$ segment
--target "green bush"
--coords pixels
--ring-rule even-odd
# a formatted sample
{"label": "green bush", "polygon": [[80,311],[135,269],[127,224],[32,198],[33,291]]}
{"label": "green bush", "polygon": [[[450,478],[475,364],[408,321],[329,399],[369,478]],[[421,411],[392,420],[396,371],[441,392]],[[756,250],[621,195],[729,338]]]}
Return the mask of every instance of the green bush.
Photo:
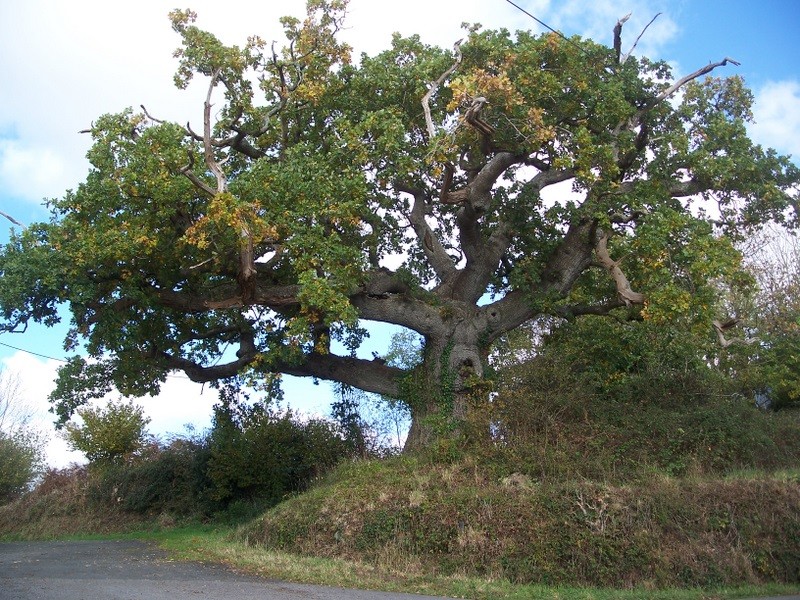
{"label": "green bush", "polygon": [[41,473],[44,467],[44,444],[47,437],[31,423],[35,414],[32,406],[23,399],[19,377],[9,374],[0,366],[0,505],[10,502],[24,493]]}
{"label": "green bush", "polygon": [[712,369],[700,367],[688,370],[667,369],[625,373],[599,382],[595,372],[566,370],[558,356],[546,353],[503,372],[493,404],[494,444],[484,451],[496,463],[537,478],[580,478],[622,480],[657,472],[673,475],[692,473],[721,474],[748,468],[778,469],[796,465],[800,455],[800,424],[788,410],[778,414],[759,410],[747,399],[732,392],[730,381]]}
{"label": "green bush", "polygon": [[0,431],[0,504],[5,504],[15,499],[27,490],[41,470],[43,463],[42,449],[37,436],[25,430],[18,430],[10,433]]}
{"label": "green bush", "polygon": [[178,437],[166,443],[152,441],[147,444],[139,443],[135,452],[94,454],[87,489],[89,500],[97,507],[110,507],[141,515],[169,515],[177,517],[217,516],[229,521],[241,520],[281,501],[286,495],[305,489],[309,482],[345,458],[356,455],[359,451],[334,423],[318,419],[302,420],[290,411],[280,414],[259,404],[252,406],[232,406],[224,404],[216,408],[213,428],[200,436]]}
{"label": "green bush", "polygon": [[168,514],[176,516],[198,516],[210,512],[208,497],[209,482],[205,473],[209,456],[207,442],[202,438],[176,438],[166,445],[152,443],[126,462],[112,462],[104,464],[100,469],[94,468],[90,493],[93,500],[102,504],[110,503],[126,511],[142,514]]}
{"label": "green bush", "polygon": [[340,435],[336,427],[328,421],[317,419],[302,421],[290,411],[280,414],[261,405],[250,407],[233,407],[229,405],[216,407],[213,429],[209,437],[210,455],[207,474],[211,482],[213,498],[223,506],[235,501],[257,499],[274,505],[288,494],[304,490],[310,481],[354,452],[352,445]]}
{"label": "green bush", "polygon": [[73,449],[83,452],[91,463],[116,461],[131,455],[144,446],[146,438],[146,427],[150,420],[144,414],[143,409],[130,402],[111,402],[105,407],[82,407],[76,411],[83,423],[68,422],[65,426],[65,439]]}

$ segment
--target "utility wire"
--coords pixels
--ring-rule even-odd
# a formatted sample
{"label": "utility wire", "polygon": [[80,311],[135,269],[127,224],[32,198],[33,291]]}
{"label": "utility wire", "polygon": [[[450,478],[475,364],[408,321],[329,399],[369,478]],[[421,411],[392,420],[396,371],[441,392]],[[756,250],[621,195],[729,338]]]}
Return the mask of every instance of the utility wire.
{"label": "utility wire", "polygon": [[47,359],[52,360],[66,364],[68,361],[58,358],[35,352],[21,348],[2,342],[0,342],[0,345],[19,351],[25,353]]}
{"label": "utility wire", "polygon": [[[47,359],[66,364],[69,362],[64,359],[51,356],[39,353],[15,346],[4,342],[0,342],[0,346],[4,346],[12,349],[18,351],[31,355]],[[183,375],[178,375],[168,374],[167,378],[190,380],[187,376]]]}
{"label": "utility wire", "polygon": [[568,43],[579,49],[583,53],[588,55],[588,52],[583,48],[568,38],[562,33],[551,27],[546,23],[539,19],[529,12],[511,0],[504,0],[509,4],[513,6],[528,16],[547,29],[556,34],[566,41]]}

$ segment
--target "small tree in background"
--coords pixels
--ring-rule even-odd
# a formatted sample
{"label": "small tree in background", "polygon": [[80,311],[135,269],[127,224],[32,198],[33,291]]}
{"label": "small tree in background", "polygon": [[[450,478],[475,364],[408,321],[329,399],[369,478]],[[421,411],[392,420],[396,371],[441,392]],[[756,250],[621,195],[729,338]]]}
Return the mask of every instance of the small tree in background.
{"label": "small tree in background", "polygon": [[142,448],[147,438],[146,428],[150,421],[144,414],[143,409],[130,402],[109,402],[105,407],[83,407],[76,412],[84,423],[80,424],[71,421],[65,425],[65,438],[72,449],[83,452],[91,463],[114,462],[132,454]]}
{"label": "small tree in background", "polygon": [[772,232],[768,240],[765,261],[753,263],[752,269],[759,286],[759,293],[757,297],[757,324],[760,340],[756,365],[756,384],[769,394],[772,405],[776,409],[800,403],[800,239],[784,231]]}
{"label": "small tree in background", "polygon": [[5,504],[24,492],[41,472],[44,465],[43,445],[45,436],[31,425],[33,410],[22,398],[19,378],[0,370],[0,504]]}

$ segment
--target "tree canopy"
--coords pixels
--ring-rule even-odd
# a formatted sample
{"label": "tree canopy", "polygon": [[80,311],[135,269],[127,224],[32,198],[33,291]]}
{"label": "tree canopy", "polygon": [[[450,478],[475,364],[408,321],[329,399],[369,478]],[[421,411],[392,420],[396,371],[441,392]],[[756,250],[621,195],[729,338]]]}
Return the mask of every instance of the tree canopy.
{"label": "tree canopy", "polygon": [[[724,58],[676,80],[666,63],[621,54],[621,20],[611,48],[586,39],[468,27],[466,38],[451,50],[428,46],[417,37],[393,37],[389,50],[353,61],[350,49],[337,40],[347,0],[309,0],[307,19],[283,18],[286,40],[282,46],[251,36],[244,47],[229,46],[195,26],[191,11],[175,11],[169,16],[181,42],[175,83],[181,88],[198,76],[208,83],[203,123],[182,125],[159,120],[156,106],[104,115],[92,124],[91,172],[78,188],[49,203],[52,220],[27,227],[2,250],[0,304],[5,330],[22,330],[30,320],[53,325],[67,303],[73,323],[65,347],[74,351],[82,341],[91,360],[77,357],[64,367],[54,396],[61,417],[113,387],[128,395],[155,394],[170,371],[181,370],[195,382],[271,387],[280,373],[326,379],[404,400],[413,411],[408,446],[416,449],[457,428],[472,402],[486,400],[487,353],[493,341],[536,316],[610,315],[704,328],[712,338],[711,320],[721,318],[717,282],[738,278],[741,260],[731,241],[770,221],[796,226],[798,169],[788,158],[752,143],[746,132],[752,97],[740,77],[709,77],[734,61]],[[365,320],[393,323],[419,333],[425,340],[422,364],[409,369],[357,357]]]}

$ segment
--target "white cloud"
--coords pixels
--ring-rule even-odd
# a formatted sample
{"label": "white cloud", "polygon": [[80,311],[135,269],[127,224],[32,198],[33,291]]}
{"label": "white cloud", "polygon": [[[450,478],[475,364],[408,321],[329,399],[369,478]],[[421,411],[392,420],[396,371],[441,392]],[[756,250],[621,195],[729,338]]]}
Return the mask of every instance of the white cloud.
{"label": "white cloud", "polygon": [[74,462],[83,463],[85,459],[81,453],[70,451],[65,442],[56,431],[54,426],[55,416],[49,412],[50,404],[47,398],[54,386],[57,369],[60,363],[53,360],[43,360],[22,352],[17,352],[2,361],[6,371],[9,375],[18,377],[20,382],[20,395],[23,402],[29,407],[32,414],[31,425],[47,436],[45,454],[48,465],[55,468],[62,468]]}
{"label": "white cloud", "polygon": [[626,53],[631,49],[637,37],[657,14],[661,12],[657,19],[649,26],[636,47],[634,54],[642,56],[660,57],[662,47],[674,38],[678,32],[678,27],[668,14],[664,12],[664,2],[656,0],[632,0],[621,4],[618,0],[595,0],[591,2],[584,0],[570,0],[554,6],[552,26],[563,31],[569,38],[569,33],[577,32],[584,37],[609,46],[613,43],[613,29],[619,19],[630,13],[630,19],[623,25],[622,36],[622,52]]}
{"label": "white cloud", "polygon": [[[49,411],[51,405],[47,397],[54,388],[58,367],[63,363],[50,359],[41,359],[25,352],[19,351],[1,361],[7,374],[20,378],[20,397],[30,409],[32,416],[31,424],[48,436],[45,452],[48,466],[62,468],[73,462],[84,463],[85,459],[82,453],[71,451],[54,427],[55,415]],[[185,424],[192,424],[199,432],[210,425],[212,407],[217,399],[216,391],[196,384],[184,377],[169,377],[158,397],[139,398],[135,402],[142,406],[151,420],[148,430],[159,437],[183,433]],[[112,394],[109,398],[116,398],[119,394]]]}
{"label": "white cloud", "polygon": [[6,194],[29,200],[39,201],[46,197],[54,197],[59,195],[75,181],[70,175],[64,160],[52,148],[27,146],[16,140],[0,140],[0,186]]}
{"label": "white cloud", "polygon": [[796,81],[769,82],[756,92],[754,110],[755,123],[751,127],[750,133],[756,141],[767,147],[772,147],[781,152],[791,154],[796,162],[800,159],[800,82]]}
{"label": "white cloud", "polygon": [[215,389],[195,383],[184,376],[173,375],[162,385],[160,393],[157,397],[145,397],[137,399],[136,403],[143,407],[147,416],[152,418],[148,428],[151,433],[161,437],[184,433],[185,425],[190,425],[198,432],[210,427],[213,407],[217,402],[218,397]]}

